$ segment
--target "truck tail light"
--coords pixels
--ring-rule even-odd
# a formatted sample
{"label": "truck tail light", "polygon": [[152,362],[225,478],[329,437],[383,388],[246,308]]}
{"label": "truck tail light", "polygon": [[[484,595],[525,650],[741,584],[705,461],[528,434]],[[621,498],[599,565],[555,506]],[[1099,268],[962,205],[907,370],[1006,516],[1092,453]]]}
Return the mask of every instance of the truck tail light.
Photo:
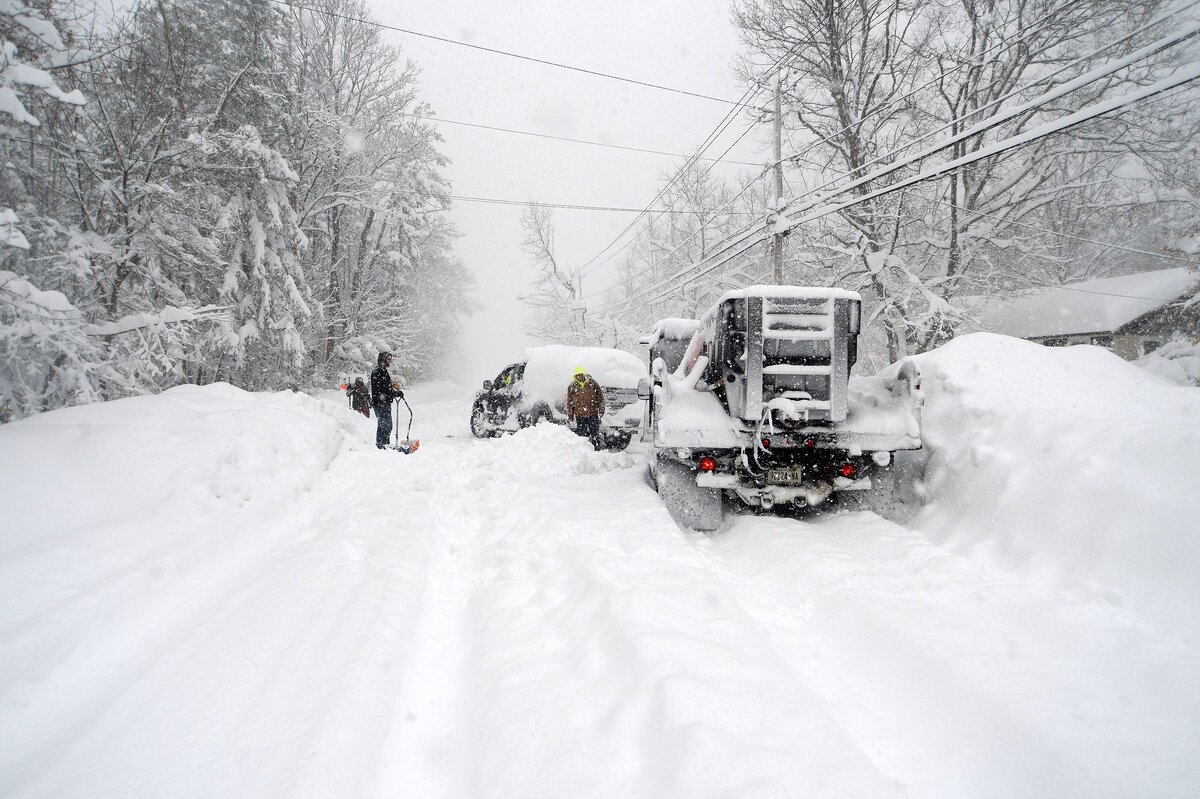
{"label": "truck tail light", "polygon": [[698,465],[700,472],[714,472],[717,465],[715,458],[709,456],[705,456],[699,459]]}
{"label": "truck tail light", "polygon": [[844,463],[839,469],[839,474],[844,477],[849,478],[854,478],[857,474],[858,469],[856,465],[852,463]]}
{"label": "truck tail light", "polygon": [[804,446],[808,448],[814,448],[816,445],[816,440],[811,438],[805,440]]}
{"label": "truck tail light", "polygon": [[769,449],[771,445],[771,440],[768,438],[761,438],[761,444],[764,449]]}

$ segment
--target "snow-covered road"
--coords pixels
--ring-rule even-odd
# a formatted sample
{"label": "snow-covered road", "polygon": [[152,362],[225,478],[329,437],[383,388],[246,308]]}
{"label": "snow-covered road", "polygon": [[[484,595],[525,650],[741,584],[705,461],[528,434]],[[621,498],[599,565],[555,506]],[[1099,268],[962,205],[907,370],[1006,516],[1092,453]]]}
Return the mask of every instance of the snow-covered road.
{"label": "snow-covered road", "polygon": [[[226,465],[181,488],[179,474],[124,472],[46,491],[63,505],[53,530],[5,536],[0,561],[0,796],[411,796],[415,797],[1188,796],[1200,782],[1200,653],[1180,640],[1136,626],[1113,605],[1036,585],[935,545],[929,537],[863,512],[799,520],[741,515],[713,537],[680,531],[646,483],[640,453],[597,453],[562,428],[546,425],[501,439],[476,441],[467,432],[467,400],[447,386],[410,391],[424,447],[411,457],[373,450],[370,422],[329,404],[229,393],[213,408],[210,389],[182,389],[149,399],[116,422],[76,409],[0,443],[30,452],[29,469],[71,474],[70,458],[48,443],[92,453],[107,434],[130,446],[210,447]],[[139,478],[170,501],[114,504],[104,493]],[[191,421],[145,411],[175,395]],[[38,500],[14,520],[37,531]],[[246,437],[266,424],[286,429],[289,435]]]}

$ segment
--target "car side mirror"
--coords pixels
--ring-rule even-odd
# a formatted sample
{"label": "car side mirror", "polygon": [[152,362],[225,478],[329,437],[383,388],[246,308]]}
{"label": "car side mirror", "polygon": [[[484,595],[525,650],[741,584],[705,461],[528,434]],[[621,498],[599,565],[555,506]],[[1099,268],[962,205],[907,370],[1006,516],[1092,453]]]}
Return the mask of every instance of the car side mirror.
{"label": "car side mirror", "polygon": [[652,395],[652,380],[648,377],[644,377],[639,380],[637,391],[637,395],[640,400],[649,400]]}
{"label": "car side mirror", "polygon": [[491,380],[484,380],[482,385],[484,390],[491,390],[493,385]]}

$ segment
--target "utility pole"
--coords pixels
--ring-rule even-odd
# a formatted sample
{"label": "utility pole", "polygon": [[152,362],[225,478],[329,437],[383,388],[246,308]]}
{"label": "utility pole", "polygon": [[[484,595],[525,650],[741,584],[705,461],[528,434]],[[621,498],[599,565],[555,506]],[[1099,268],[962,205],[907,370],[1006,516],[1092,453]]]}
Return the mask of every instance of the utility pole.
{"label": "utility pole", "polygon": [[[783,203],[782,129],[781,96],[781,75],[777,73],[774,79],[774,167],[775,185],[774,212],[772,217],[777,225],[779,220],[779,211]],[[773,239],[774,281],[775,285],[784,285],[784,233],[776,232]]]}
{"label": "utility pole", "polygon": [[581,336],[586,327],[586,307],[583,302],[582,279],[582,273],[576,273],[573,303],[577,312],[577,320]]}

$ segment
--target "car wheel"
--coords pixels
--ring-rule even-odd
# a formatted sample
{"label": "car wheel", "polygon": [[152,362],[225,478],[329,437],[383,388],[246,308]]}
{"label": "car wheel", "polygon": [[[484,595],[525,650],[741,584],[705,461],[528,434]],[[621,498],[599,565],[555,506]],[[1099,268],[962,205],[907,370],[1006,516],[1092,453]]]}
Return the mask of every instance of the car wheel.
{"label": "car wheel", "polygon": [[606,437],[607,449],[615,451],[623,451],[629,447],[631,440],[631,435],[619,432],[609,433]]}
{"label": "car wheel", "polygon": [[534,408],[530,417],[529,426],[534,426],[544,421],[552,421],[553,417],[548,407],[543,404],[539,404]]}
{"label": "car wheel", "polygon": [[487,420],[485,411],[482,405],[477,404],[473,407],[470,419],[470,427],[473,436],[477,438],[486,438],[491,437],[493,433]]}

